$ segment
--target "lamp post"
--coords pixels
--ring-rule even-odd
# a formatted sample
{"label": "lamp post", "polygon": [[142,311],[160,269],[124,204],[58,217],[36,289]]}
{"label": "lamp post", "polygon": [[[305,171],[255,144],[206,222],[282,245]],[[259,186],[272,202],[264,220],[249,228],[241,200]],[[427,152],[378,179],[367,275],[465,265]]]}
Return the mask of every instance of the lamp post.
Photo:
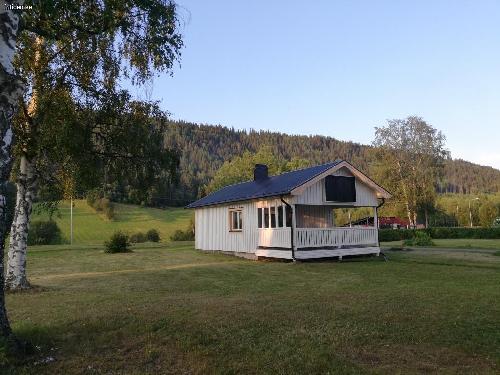
{"label": "lamp post", "polygon": [[469,200],[469,210],[470,226],[472,229],[473,225],[472,214],[471,209],[471,202],[472,200],[476,201],[480,199],[477,196],[476,198],[470,199]]}

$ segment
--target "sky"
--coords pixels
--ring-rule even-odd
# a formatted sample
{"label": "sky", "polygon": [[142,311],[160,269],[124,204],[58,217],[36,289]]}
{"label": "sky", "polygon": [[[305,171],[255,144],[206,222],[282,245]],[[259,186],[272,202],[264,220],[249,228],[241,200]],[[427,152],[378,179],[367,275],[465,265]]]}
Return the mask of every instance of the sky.
{"label": "sky", "polygon": [[388,119],[418,115],[446,135],[448,148],[454,158],[461,158],[500,169],[500,1],[473,0],[391,1],[332,0],[328,1],[281,1],[239,0],[227,1],[177,0],[184,23],[182,30],[185,44],[180,65],[176,66],[172,76],[163,74],[147,87],[136,88],[138,96],[160,101],[163,109],[169,111],[173,118],[200,123],[219,124],[240,129],[260,129],[278,131],[290,134],[318,134],[368,144],[374,139],[374,126],[383,126]]}

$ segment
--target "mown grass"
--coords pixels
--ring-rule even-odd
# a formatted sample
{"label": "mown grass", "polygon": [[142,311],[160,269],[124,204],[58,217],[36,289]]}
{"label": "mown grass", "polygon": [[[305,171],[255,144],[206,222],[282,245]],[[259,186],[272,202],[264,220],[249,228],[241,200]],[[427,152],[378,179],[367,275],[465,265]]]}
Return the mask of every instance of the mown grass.
{"label": "mown grass", "polygon": [[[16,333],[39,347],[35,355],[24,362],[4,368],[4,373],[69,374],[252,373],[310,374],[389,373],[499,373],[500,367],[500,260],[490,252],[462,251],[472,253],[470,258],[456,256],[455,252],[418,250],[388,252],[389,261],[385,262],[380,258],[361,258],[350,261],[305,263],[257,262],[216,254],[196,252],[190,243],[137,246],[130,254],[104,254],[101,246],[48,246],[30,249],[29,270],[31,281],[39,287],[36,291],[8,295],[7,301],[11,319]],[[56,360],[47,364],[34,364],[49,356]]]}
{"label": "mown grass", "polygon": [[[459,249],[493,249],[500,250],[500,239],[433,239],[434,244],[435,243],[434,247],[442,248]],[[403,241],[393,241],[391,242],[385,242],[381,243],[381,246],[386,247],[403,247]]]}
{"label": "mown grass", "polygon": [[[181,208],[170,208],[164,209],[150,208],[124,204],[114,203],[115,209],[115,219],[109,220],[103,215],[98,213],[83,200],[76,200],[73,212],[73,225],[74,231],[73,244],[100,244],[107,240],[117,230],[122,230],[130,234],[140,231],[144,233],[153,228],[159,230],[162,241],[168,241],[170,236],[175,230],[179,229],[186,230],[188,226],[192,211]],[[70,207],[69,202],[62,202],[57,213],[59,214],[54,217],[61,229],[65,242],[69,242],[70,234]],[[34,214],[32,220],[47,219],[47,213]]]}

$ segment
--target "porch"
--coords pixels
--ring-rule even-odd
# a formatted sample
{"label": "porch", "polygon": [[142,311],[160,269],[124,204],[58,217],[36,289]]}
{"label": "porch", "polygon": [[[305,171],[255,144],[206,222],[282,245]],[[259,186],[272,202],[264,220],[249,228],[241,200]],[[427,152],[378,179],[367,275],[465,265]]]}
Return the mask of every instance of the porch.
{"label": "porch", "polygon": [[[259,223],[264,223],[258,230],[258,248],[255,255],[265,257],[292,258],[292,245],[297,259],[302,259],[332,257],[341,257],[347,255],[372,254],[379,254],[377,218],[373,226],[345,226],[339,227],[335,226],[335,216],[331,205],[318,206],[306,205],[295,205],[292,210],[286,210],[282,208],[262,208],[259,212],[262,217]],[[271,218],[275,214],[283,214],[285,218]],[[377,217],[377,208],[373,207],[375,219]],[[279,227],[277,223],[288,224],[289,226]],[[266,220],[270,221],[268,226],[266,227]],[[288,221],[285,217],[288,212]]]}

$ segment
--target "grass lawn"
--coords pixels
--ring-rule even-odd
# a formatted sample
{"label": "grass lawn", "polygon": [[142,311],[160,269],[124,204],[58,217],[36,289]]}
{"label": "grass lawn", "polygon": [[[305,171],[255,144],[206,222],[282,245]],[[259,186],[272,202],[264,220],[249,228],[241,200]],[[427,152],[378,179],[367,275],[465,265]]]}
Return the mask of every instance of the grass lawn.
{"label": "grass lawn", "polygon": [[[178,229],[187,229],[193,211],[180,208],[170,208],[164,209],[150,208],[124,204],[114,203],[115,209],[115,219],[109,220],[103,215],[97,213],[92,207],[88,206],[85,200],[76,200],[73,212],[74,244],[99,244],[109,239],[113,232],[119,230],[128,232],[129,234],[140,231],[144,232],[153,228],[159,230],[162,241],[168,241],[171,234]],[[54,217],[63,233],[64,239],[69,243],[70,233],[70,206],[69,202],[63,202],[59,208],[59,217]],[[47,214],[34,214],[32,220],[47,219]]]}
{"label": "grass lawn", "polygon": [[[440,248],[461,249],[493,249],[500,250],[500,239],[433,239],[436,247]],[[394,241],[390,242],[385,242],[381,243],[381,247],[402,247],[403,241]]]}
{"label": "grass lawn", "polygon": [[[196,374],[277,373],[285,374],[434,373],[500,373],[500,257],[492,255],[493,251],[473,252],[470,258],[456,257],[454,252],[404,251],[388,251],[389,261],[385,262],[380,258],[364,258],[351,261],[306,263],[258,262],[227,256],[193,251],[192,242],[139,246],[131,254],[104,254],[100,246],[47,246],[30,249],[28,267],[31,281],[40,287],[37,291],[7,295],[7,304],[15,332],[39,347],[35,355],[22,363],[3,369],[4,374],[139,374],[192,373]],[[48,357],[56,359],[48,364],[34,364]]]}

